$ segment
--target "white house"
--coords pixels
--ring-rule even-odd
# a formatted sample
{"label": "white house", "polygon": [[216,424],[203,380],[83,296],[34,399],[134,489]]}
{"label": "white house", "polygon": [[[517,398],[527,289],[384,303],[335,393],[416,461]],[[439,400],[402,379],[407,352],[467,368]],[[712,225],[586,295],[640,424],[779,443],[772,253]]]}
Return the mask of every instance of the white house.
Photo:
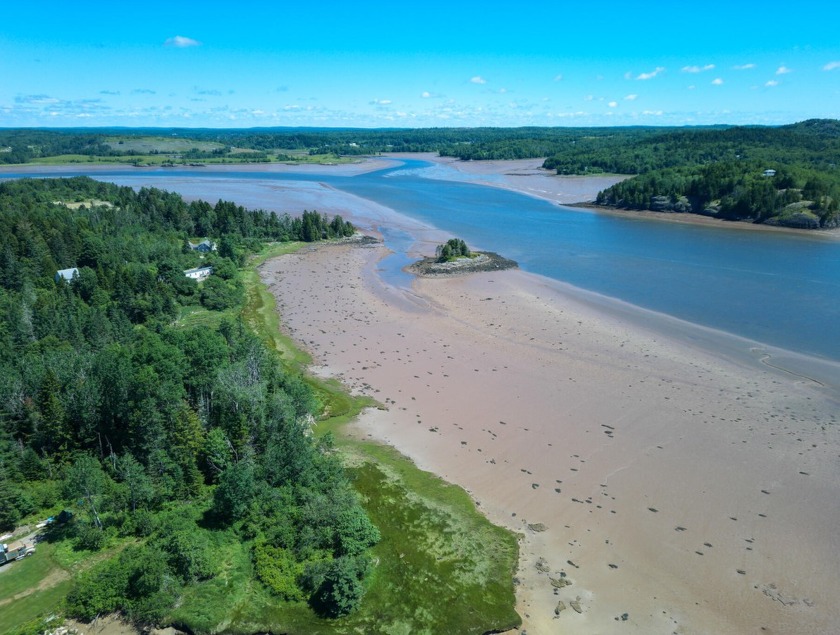
{"label": "white house", "polygon": [[764,170],[763,175],[765,177],[774,177],[776,174],[776,170],[772,169],[768,169]]}
{"label": "white house", "polygon": [[206,266],[185,270],[184,275],[189,278],[193,279],[197,281],[203,281],[213,273],[213,266]]}

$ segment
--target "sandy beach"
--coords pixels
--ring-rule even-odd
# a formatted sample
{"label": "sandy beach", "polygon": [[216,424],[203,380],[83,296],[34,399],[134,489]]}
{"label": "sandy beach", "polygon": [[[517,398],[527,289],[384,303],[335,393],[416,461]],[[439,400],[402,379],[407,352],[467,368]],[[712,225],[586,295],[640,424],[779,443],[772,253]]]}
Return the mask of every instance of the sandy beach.
{"label": "sandy beach", "polygon": [[[386,285],[378,271],[385,247],[316,246],[266,263],[262,271],[288,332],[314,355],[316,374],[340,379],[351,391],[375,397],[387,409],[366,411],[347,433],[393,445],[422,467],[466,488],[489,518],[521,534],[521,560],[517,578],[518,609],[528,633],[825,633],[840,630],[840,611],[835,600],[840,586],[840,505],[838,385],[774,368],[763,351],[744,349],[738,356],[701,338],[685,338],[676,320],[627,308],[609,311],[610,302],[553,281],[517,270],[446,279],[417,279],[408,289]],[[360,208],[361,223],[394,223],[417,234],[420,248],[434,240],[436,233],[385,208]],[[353,219],[354,200],[330,201]],[[564,574],[573,584],[557,590],[551,581]],[[822,374],[837,380],[837,368],[829,365]]]}

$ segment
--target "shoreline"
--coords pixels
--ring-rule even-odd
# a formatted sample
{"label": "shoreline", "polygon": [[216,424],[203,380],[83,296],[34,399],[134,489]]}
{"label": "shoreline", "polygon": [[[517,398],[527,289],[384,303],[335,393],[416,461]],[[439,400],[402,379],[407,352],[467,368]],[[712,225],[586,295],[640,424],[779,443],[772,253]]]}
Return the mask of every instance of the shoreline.
{"label": "shoreline", "polygon": [[[430,152],[422,153],[386,153],[376,156],[366,156],[347,164],[299,164],[279,163],[209,164],[200,166],[176,165],[175,169],[224,174],[239,172],[325,174],[353,176],[395,166],[394,161],[419,160],[450,168],[462,176],[460,180],[495,188],[504,189],[586,213],[604,214],[627,218],[750,231],[770,231],[807,236],[818,236],[830,240],[840,240],[840,229],[826,229],[810,230],[719,219],[691,213],[664,213],[645,210],[626,210],[594,204],[597,192],[633,175],[563,176],[555,174],[542,168],[543,158],[514,160],[465,161],[451,157],[442,157]],[[154,171],[165,175],[174,168],[155,166],[136,167],[127,163],[77,163],[52,165],[36,164],[0,165],[0,182],[4,175],[19,172],[33,172],[46,175],[78,171],[101,172],[124,169],[140,174]]]}
{"label": "shoreline", "polygon": [[[824,633],[840,624],[840,612],[832,601],[840,568],[833,529],[840,516],[835,504],[838,478],[831,461],[840,444],[833,422],[837,393],[767,367],[737,364],[655,330],[648,330],[593,307],[544,278],[515,270],[442,279],[417,279],[409,292],[389,286],[377,274],[377,264],[388,250],[339,247],[286,256],[270,263],[266,274],[287,331],[312,352],[317,375],[337,378],[353,392],[372,396],[389,410],[368,410],[347,429],[353,436],[389,443],[425,468],[466,489],[487,516],[522,535],[517,607],[528,632],[611,632],[616,619],[627,612],[626,632],[744,632],[764,626],[785,632]],[[555,619],[554,610],[559,602],[579,601],[583,613],[567,610]],[[555,592],[550,581],[564,573],[573,584]]]}
{"label": "shoreline", "polygon": [[[433,153],[395,154],[382,155],[395,158],[419,159],[450,167],[465,176],[469,182],[504,189],[551,202],[560,206],[590,213],[612,215],[624,218],[630,218],[750,231],[770,231],[807,236],[820,236],[832,240],[840,240],[840,229],[826,229],[810,230],[750,223],[745,221],[730,221],[689,213],[665,213],[646,210],[627,210],[594,204],[594,200],[599,190],[632,177],[632,175],[610,175],[590,176],[578,175],[560,176],[542,168],[543,159],[465,161],[450,157],[440,157]],[[575,199],[575,193],[584,194]]]}

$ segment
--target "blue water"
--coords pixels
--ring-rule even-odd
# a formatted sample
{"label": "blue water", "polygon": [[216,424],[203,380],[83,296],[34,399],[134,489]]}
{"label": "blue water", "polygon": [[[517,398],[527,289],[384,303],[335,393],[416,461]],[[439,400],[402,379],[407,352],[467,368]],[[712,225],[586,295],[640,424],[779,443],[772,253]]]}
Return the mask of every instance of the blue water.
{"label": "blue water", "polygon": [[[350,177],[305,174],[168,170],[145,171],[117,170],[91,175],[103,180],[142,182],[146,177],[157,186],[168,177],[193,178],[317,181],[376,202],[462,238],[475,248],[495,251],[518,262],[523,269],[691,322],[797,352],[840,362],[840,242],[823,236],[744,231],[737,228],[698,226],[619,217],[566,208],[509,191],[439,177],[441,167],[418,161],[406,161],[403,166]],[[406,284],[398,270],[410,260],[405,254],[413,241],[412,236],[383,227],[386,244],[396,253],[381,267],[393,284]]]}

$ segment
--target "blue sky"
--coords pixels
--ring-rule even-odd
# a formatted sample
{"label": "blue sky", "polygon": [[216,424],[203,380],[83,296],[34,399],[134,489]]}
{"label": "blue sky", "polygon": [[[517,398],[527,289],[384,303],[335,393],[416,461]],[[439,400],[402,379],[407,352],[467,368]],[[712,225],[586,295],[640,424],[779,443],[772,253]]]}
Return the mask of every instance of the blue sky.
{"label": "blue sky", "polygon": [[580,1],[515,2],[429,1],[418,3],[346,1],[200,2],[146,0],[139,2],[10,2],[0,16],[0,127],[37,126],[167,126],[190,127],[323,126],[396,127],[461,126],[574,126],[738,124],[783,124],[815,117],[840,118],[840,4],[823,2],[707,2],[703,3]]}

